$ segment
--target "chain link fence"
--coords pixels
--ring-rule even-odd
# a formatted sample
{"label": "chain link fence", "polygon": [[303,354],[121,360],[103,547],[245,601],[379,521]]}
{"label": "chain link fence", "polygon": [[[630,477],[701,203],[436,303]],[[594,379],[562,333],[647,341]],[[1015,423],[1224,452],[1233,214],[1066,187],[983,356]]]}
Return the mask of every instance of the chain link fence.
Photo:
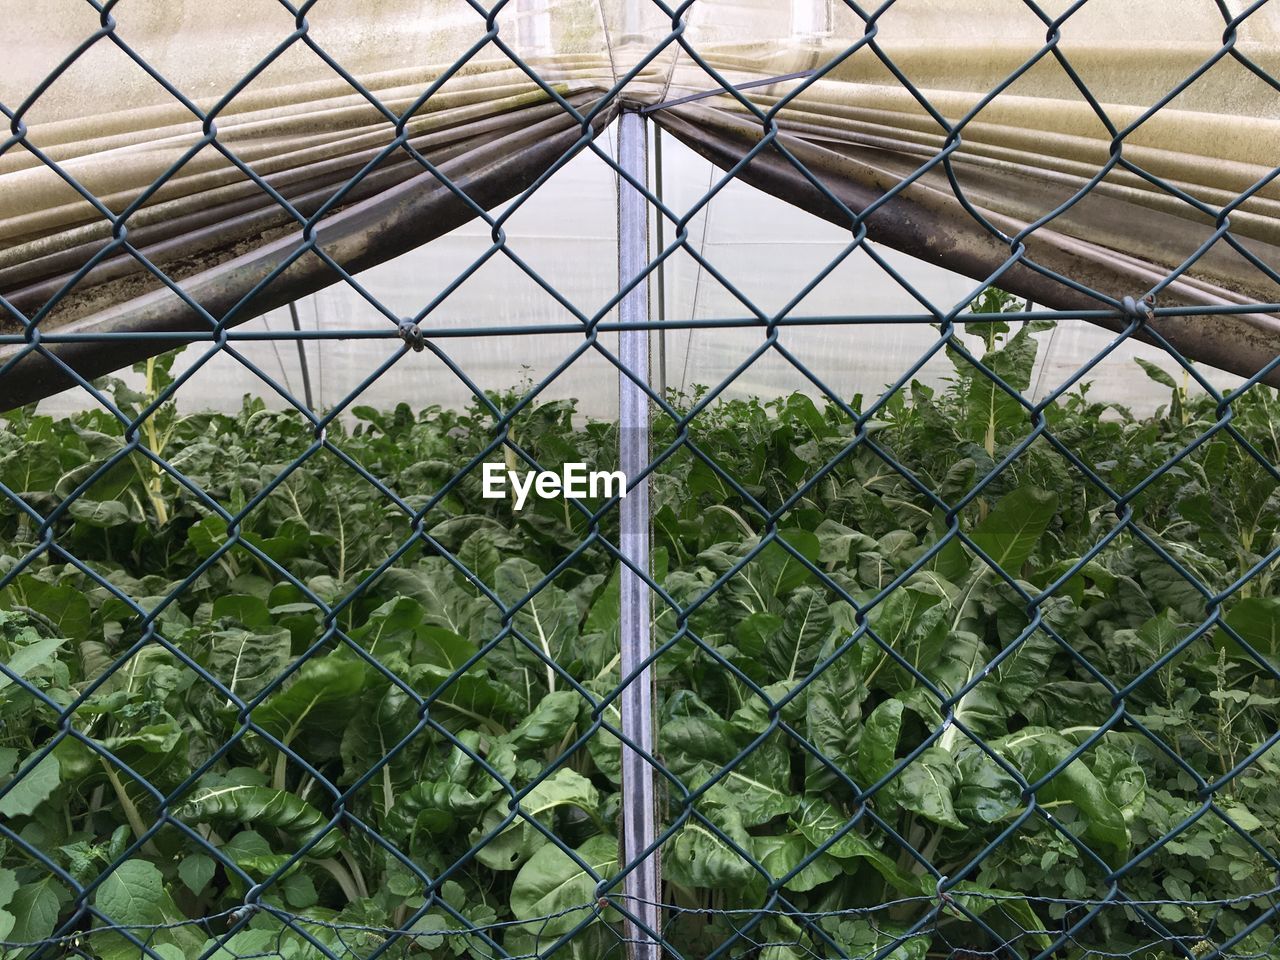
{"label": "chain link fence", "polygon": [[[1276,282],[1275,264],[1231,232],[1234,211],[1268,192],[1280,166],[1235,195],[1209,203],[1125,157],[1125,140],[1219,61],[1234,59],[1280,90],[1234,37],[1267,3],[1222,13],[1211,56],[1126,128],[1114,126],[1058,45],[1085,2],[1054,15],[1029,2],[1009,6],[1044,23],[1046,43],[958,121],[946,119],[882,48],[896,5],[839,8],[859,29],[843,37],[831,4],[799,18],[839,50],[808,69],[737,86],[685,33],[692,4],[643,8],[665,25],[650,49],[591,98],[565,86],[545,48],[563,27],[552,4],[457,5],[469,54],[392,106],[334,57],[309,23],[325,5],[278,3],[293,28],[232,87],[197,103],[129,45],[130,3],[84,1],[98,25],[19,102],[2,104],[11,131],[0,150],[20,170],[49,169],[94,218],[95,242],[58,252],[42,279],[7,261],[0,380],[15,404],[68,385],[93,401],[89,411],[59,420],[16,405],[0,424],[0,954],[7,958],[753,958],[1259,958],[1277,955],[1280,601],[1272,570],[1280,545],[1275,342],[1238,388],[1221,391],[1187,355],[1185,327],[1276,310],[1270,301],[1165,305],[1160,296],[1211,250],[1230,246],[1260,282]],[[759,307],[691,240],[691,218],[761,157],[789,168],[851,227],[846,256],[866,254],[920,302],[918,313],[811,317]],[[952,164],[973,118],[1035,62],[1056,58],[1113,135],[1105,165],[1012,235],[968,203]],[[146,188],[110,203],[80,183],[59,142],[27,128],[44,99],[95,45],[114,45],[200,127]],[[859,210],[777,132],[789,105],[848,57],[874,54],[941,125],[941,144]],[[307,193],[263,172],[220,139],[219,119],[273,62],[291,52],[318,60],[377,115],[367,156]],[[1208,221],[1194,254],[1140,288],[1100,293],[1028,253],[1037,232],[1085,201],[1115,167],[1144,178]],[[323,228],[367,188],[438,194],[492,228],[490,248],[411,317],[386,308],[358,275],[369,249],[332,253]],[[569,159],[589,153],[618,173],[619,285],[601,305],[570,303],[505,243],[504,225]],[[508,203],[416,137],[414,122],[482,52],[515,68],[557,119],[543,168],[512,172]],[[204,152],[216,151],[271,209],[253,243],[284,236],[286,251],[229,293],[173,258],[147,205]],[[959,303],[933,304],[883,258],[867,228],[878,211],[928,172],[946,174],[961,205],[1004,251]],[[731,99],[758,131],[692,211],[668,208],[643,156],[647,125],[672,105]],[[817,325],[849,337],[889,323],[933,330],[932,345],[881,392],[851,398],[829,388],[797,344]],[[431,312],[490,257],[509,258],[573,317],[569,324],[433,328]],[[337,349],[357,335],[392,347],[339,404],[318,410],[251,359],[254,340]],[[357,291],[384,329],[256,331],[236,327],[294,281],[302,265]],[[759,333],[730,376],[689,393],[649,383],[650,335],[679,328]],[[487,390],[465,368],[469,338],[575,336],[562,364],[518,388]],[[135,314],[94,327],[74,305],[93,271],[116,263],[107,282],[138,275],[187,311],[185,325]],[[657,319],[647,294],[678,255],[736,293],[743,317]],[[1138,339],[1168,358],[1145,369],[1170,399],[1150,417],[1090,397],[1089,374]],[[467,409],[362,406],[361,393],[393,365],[430,362],[474,397]],[[1090,321],[1112,328],[1104,348],[1040,400],[1028,398],[1037,353],[1052,329]],[[283,411],[250,397],[238,413],[178,412],[174,397],[214,362],[250,368]],[[543,394],[582,356],[616,374],[620,416],[602,420]],[[488,472],[512,486],[534,470],[567,478],[568,463],[627,473],[625,492],[599,476],[579,498],[488,496]],[[702,73],[704,90],[634,108],[627,94],[654,61],[677,53]],[[787,369],[798,389],[760,400],[729,399],[735,377],[767,361]],[[1092,298],[1088,307],[1048,309],[1015,295],[1021,268]],[[599,135],[621,112],[640,138],[610,153]],[[141,388],[99,375],[136,361]],[[943,388],[916,381],[927,362],[947,366]],[[33,31],[51,10],[22,10]],[[816,263],[810,290],[837,266]]]}

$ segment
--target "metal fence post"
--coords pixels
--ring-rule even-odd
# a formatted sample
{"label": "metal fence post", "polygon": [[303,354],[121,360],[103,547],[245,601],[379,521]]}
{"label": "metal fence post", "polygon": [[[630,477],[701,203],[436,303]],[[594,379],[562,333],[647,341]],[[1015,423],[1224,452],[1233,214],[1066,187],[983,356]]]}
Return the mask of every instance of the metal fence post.
{"label": "metal fence post", "polygon": [[[647,666],[623,689],[620,706],[622,731],[631,746],[624,744],[622,755],[623,821],[622,864],[635,867],[625,876],[624,889],[629,908],[641,923],[629,923],[630,957],[634,960],[658,960],[661,947],[643,928],[658,930],[658,860],[656,852],[647,853],[656,835],[656,799],[653,768],[646,759],[654,750],[653,673]],[[620,504],[620,550],[633,569],[624,564],[621,571],[620,670],[625,679],[643,665],[651,653],[651,600],[648,585],[636,570],[649,572],[650,528],[648,478],[637,481]],[[641,384],[649,384],[649,332],[645,329],[623,329],[619,334],[619,359],[631,376],[619,371],[620,466],[629,481],[643,472],[649,461],[649,403]],[[648,262],[648,210],[644,195],[620,176],[618,183],[618,272],[620,289],[642,274]],[[641,114],[627,111],[619,115],[618,160],[620,168],[638,182],[647,185],[646,121]],[[640,282],[618,304],[620,322],[642,322],[648,319],[647,282]]]}

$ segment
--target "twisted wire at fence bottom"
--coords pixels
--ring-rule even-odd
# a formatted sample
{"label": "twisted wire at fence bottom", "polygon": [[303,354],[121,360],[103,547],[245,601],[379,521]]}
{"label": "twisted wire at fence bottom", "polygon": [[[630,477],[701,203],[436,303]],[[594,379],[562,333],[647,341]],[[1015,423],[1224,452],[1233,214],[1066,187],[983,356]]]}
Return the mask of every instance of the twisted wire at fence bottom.
{"label": "twisted wire at fence bottom", "polygon": [[[247,904],[197,918],[156,924],[109,925],[34,942],[0,941],[0,950],[20,951],[40,947],[58,947],[78,951],[94,938],[125,932],[146,945],[160,932],[193,927],[207,933],[209,927],[221,921],[236,923],[258,913],[281,922],[276,949],[240,953],[223,944],[218,955],[230,955],[239,960],[265,960],[283,955],[285,931],[291,927],[310,928],[341,934],[360,934],[383,939],[394,937],[409,946],[463,937],[473,955],[505,960],[532,960],[546,955],[541,952],[489,954],[479,941],[481,937],[511,929],[529,930],[553,943],[560,938],[538,931],[552,921],[580,914],[598,917],[608,904],[647,904],[657,907],[664,919],[664,933],[681,919],[725,920],[745,950],[726,955],[735,958],[771,947],[803,950],[803,956],[823,960],[829,956],[804,943],[804,938],[762,940],[752,937],[750,921],[769,916],[802,923],[845,919],[866,921],[871,932],[897,945],[935,938],[934,953],[939,945],[968,960],[1003,957],[1002,951],[1029,937],[1062,937],[1062,945],[1075,947],[1077,960],[1120,960],[1177,944],[1193,951],[1209,942],[1197,935],[1170,935],[1121,951],[1111,951],[1078,941],[1063,929],[1023,929],[992,949],[950,943],[936,921],[914,933],[905,934],[876,927],[875,916],[908,906],[947,907],[949,900],[983,901],[996,905],[1008,902],[1068,907],[1068,912],[1110,908],[1194,907],[1203,909],[1232,907],[1280,897],[1280,882],[1269,888],[1225,898],[1185,900],[1171,898],[1122,900],[1070,899],[989,891],[963,891],[938,897],[904,897],[871,905],[816,911],[757,908],[693,907],[618,893],[525,919],[426,930],[317,918],[265,904]],[[1269,949],[1265,951],[1219,952],[1222,960],[1259,960],[1276,955]],[[653,942],[628,936],[616,925],[605,925],[617,944]],[[1270,939],[1270,949],[1280,945],[1279,931]],[[882,944],[864,957],[883,954]],[[847,954],[847,960],[865,960],[863,955]]]}
{"label": "twisted wire at fence bottom", "polygon": [[[600,910],[599,901],[589,901],[527,919],[494,922],[463,927],[444,927],[425,930],[329,920],[292,912],[268,904],[250,904],[227,909],[198,918],[153,924],[107,924],[88,930],[35,941],[19,942],[0,939],[0,951],[55,947],[76,949],[95,937],[125,933],[148,945],[157,933],[184,929],[196,929],[206,933],[208,927],[220,921],[235,923],[255,914],[270,916],[282,924],[277,936],[282,938],[289,927],[315,928],[340,934],[363,934],[386,939],[393,936],[410,944],[452,937],[474,938],[515,928],[536,930],[557,919]],[[218,956],[229,953],[239,960],[277,956],[284,947],[281,940],[275,952],[238,953],[223,945]],[[503,954],[503,960],[523,960],[538,954],[519,955]],[[470,950],[482,953],[473,945]]]}

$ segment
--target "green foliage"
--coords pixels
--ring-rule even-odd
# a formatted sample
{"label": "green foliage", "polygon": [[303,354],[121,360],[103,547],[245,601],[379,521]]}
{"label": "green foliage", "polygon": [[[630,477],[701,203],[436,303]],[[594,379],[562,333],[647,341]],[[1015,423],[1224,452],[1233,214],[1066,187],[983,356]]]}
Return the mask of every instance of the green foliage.
{"label": "green foliage", "polygon": [[[1074,392],[1044,411],[1048,433],[973,492],[1033,428],[1028,410],[966,359],[966,351],[1018,392],[1029,386],[1040,327],[975,318],[947,390],[917,384],[879,404],[864,429],[804,396],[709,405],[689,426],[689,440],[653,477],[655,579],[690,615],[656,609],[661,758],[676,780],[662,803],[675,832],[663,849],[664,897],[687,910],[666,932],[683,956],[705,955],[733,932],[728,918],[696,911],[757,909],[777,890],[822,931],[773,915],[757,931],[765,960],[831,951],[919,958],[945,947],[995,950],[981,922],[1011,943],[1001,956],[1034,956],[1081,916],[1067,901],[1108,897],[1110,871],[1173,834],[1123,875],[1128,898],[1165,902],[1151,910],[1178,938],[1220,940],[1244,931],[1266,903],[1196,904],[1272,888],[1280,842],[1279,760],[1268,752],[1235,772],[1277,729],[1280,592],[1266,563],[1216,607],[1209,599],[1252,571],[1280,542],[1280,514],[1271,475],[1280,405],[1259,387],[1232,401],[1232,424],[1254,449],[1213,428],[1219,415],[1158,369],[1147,372],[1172,390],[1170,406],[1142,419]],[[37,520],[11,503],[0,504],[0,572],[25,564],[0,595],[0,813],[7,827],[84,885],[111,868],[92,896],[93,908],[168,959],[210,951],[251,888],[263,904],[314,922],[290,927],[259,911],[213,956],[365,957],[383,945],[382,929],[413,926],[395,957],[488,957],[493,948],[458,931],[479,925],[510,954],[533,953],[572,933],[565,956],[620,956],[621,916],[595,902],[618,868],[617,561],[597,543],[573,553],[596,529],[574,504],[533,500],[522,512],[480,496],[479,476],[449,481],[496,436],[487,412],[356,408],[293,470],[315,439],[295,418],[248,400],[237,416],[156,409],[142,436],[185,480],[128,450],[120,425],[100,411],[60,420],[21,410],[0,423],[0,480],[49,521],[50,550]],[[0,841],[0,939],[23,943],[52,935],[75,909],[71,890],[15,843]],[[616,427],[578,419],[570,402],[525,407],[508,432],[548,470],[568,461],[616,464]],[[1107,909],[1075,940],[1121,954],[1150,938],[1136,910]],[[1119,522],[1114,501],[1065,457],[1049,435],[1120,493],[1159,473],[1130,503],[1134,519],[1094,555]],[[141,956],[122,931],[81,932],[101,958]],[[940,874],[959,882],[943,915],[908,934],[934,904]],[[1264,923],[1235,948],[1266,953],[1272,928]],[[789,510],[770,528],[752,503]],[[1217,785],[1214,809],[1204,813],[1201,779]],[[1011,305],[993,293],[978,307],[997,315]],[[657,423],[656,450],[676,439],[669,424]],[[169,376],[163,360],[148,369],[155,390]],[[122,410],[146,406],[117,385]],[[383,481],[390,497],[332,451]],[[597,531],[616,542],[613,511]],[[61,735],[65,707],[79,737]],[[838,911],[887,904],[861,917]]]}

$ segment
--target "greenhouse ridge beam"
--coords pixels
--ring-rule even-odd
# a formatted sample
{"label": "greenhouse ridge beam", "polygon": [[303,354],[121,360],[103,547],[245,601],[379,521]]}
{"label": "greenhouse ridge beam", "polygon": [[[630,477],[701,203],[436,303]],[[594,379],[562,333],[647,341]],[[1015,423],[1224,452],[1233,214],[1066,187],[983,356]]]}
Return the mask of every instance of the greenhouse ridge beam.
{"label": "greenhouse ridge beam", "polygon": [[[620,503],[620,550],[624,561],[620,573],[620,669],[624,684],[620,704],[622,732],[626,741],[622,747],[623,829],[621,863],[635,865],[623,879],[629,912],[640,922],[628,924],[631,960],[658,960],[660,947],[649,931],[658,932],[658,859],[653,847],[656,835],[656,799],[653,767],[649,759],[654,751],[653,674],[648,662],[651,654],[651,598],[646,580],[650,567],[648,478],[644,475],[649,459],[649,407],[645,388],[649,382],[649,333],[643,329],[623,329],[619,334],[619,464],[632,486]],[[648,262],[648,210],[644,195],[620,175],[618,179],[618,278],[620,291],[643,274]],[[619,168],[638,183],[647,185],[646,121],[640,113],[623,111],[618,120],[617,152]],[[648,319],[647,279],[639,281],[618,303],[619,320],[624,323]]]}

